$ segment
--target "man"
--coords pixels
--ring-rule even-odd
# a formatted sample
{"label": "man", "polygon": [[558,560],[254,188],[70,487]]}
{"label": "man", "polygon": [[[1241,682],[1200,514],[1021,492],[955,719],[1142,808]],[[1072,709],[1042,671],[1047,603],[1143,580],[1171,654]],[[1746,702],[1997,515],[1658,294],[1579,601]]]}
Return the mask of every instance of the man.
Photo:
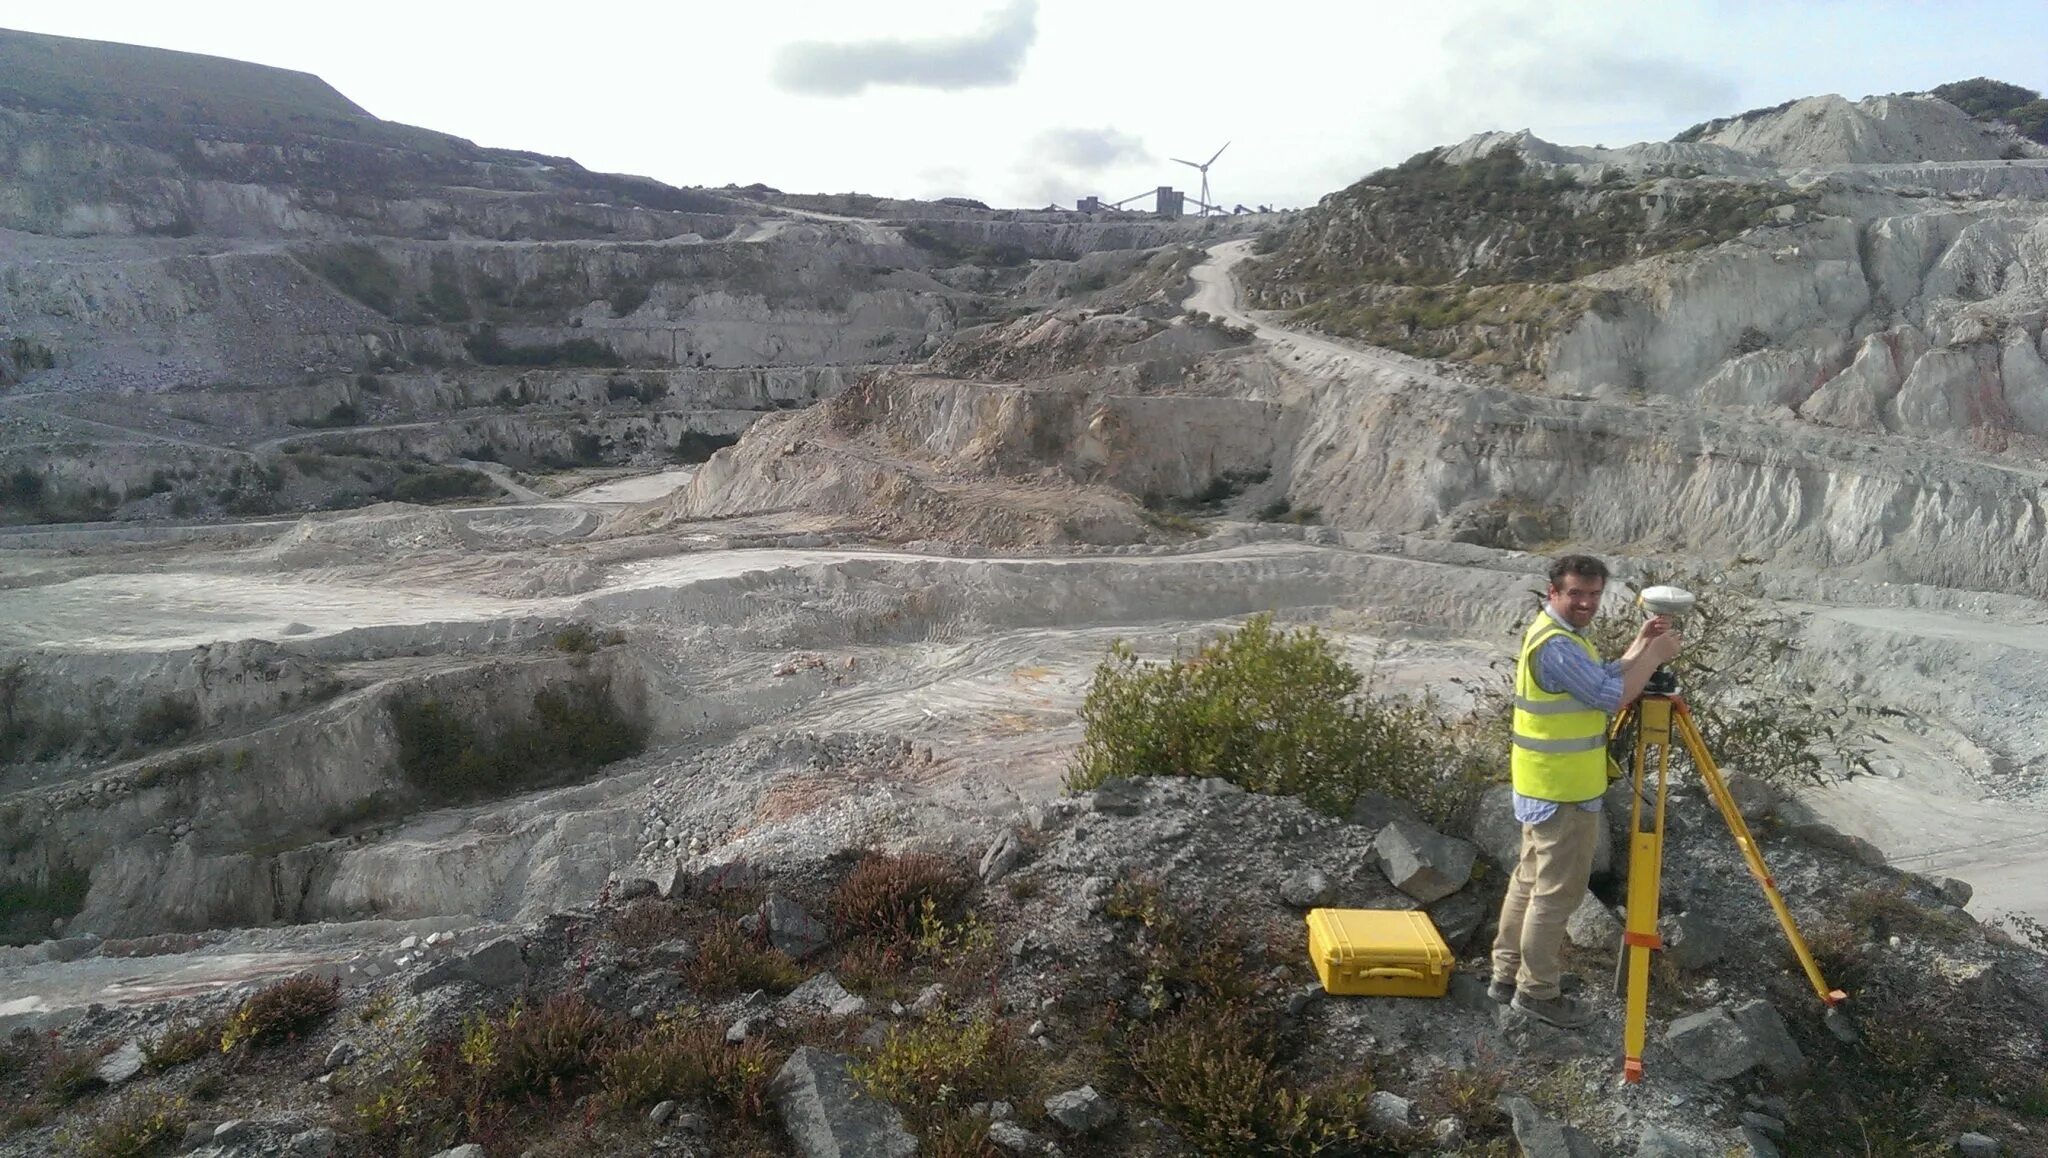
{"label": "man", "polygon": [[1586,555],[1567,555],[1551,566],[1545,603],[1523,635],[1516,673],[1511,756],[1514,813],[1522,828],[1520,856],[1510,880],[1493,949],[1490,997],[1535,1018],[1567,1029],[1585,1024],[1592,1015],[1583,1003],[1560,992],[1561,952],[1568,919],[1586,894],[1607,785],[1606,735],[1612,715],[1638,697],[1655,669],[1677,655],[1680,640],[1665,617],[1650,618],[1618,661],[1604,662],[1585,633],[1597,613],[1609,574],[1604,562]]}

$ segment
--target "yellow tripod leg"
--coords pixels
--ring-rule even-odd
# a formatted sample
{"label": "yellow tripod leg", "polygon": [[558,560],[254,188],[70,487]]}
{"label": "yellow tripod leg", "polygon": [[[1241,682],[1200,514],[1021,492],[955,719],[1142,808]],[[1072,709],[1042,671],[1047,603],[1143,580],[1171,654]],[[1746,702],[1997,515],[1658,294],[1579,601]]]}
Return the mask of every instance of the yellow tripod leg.
{"label": "yellow tripod leg", "polygon": [[1711,796],[1734,837],[1750,871],[1761,887],[1814,990],[1824,1004],[1831,1008],[1845,999],[1846,993],[1829,987],[1756,845],[1751,832],[1707,748],[1688,710],[1680,700],[1676,715],[1677,728]]}
{"label": "yellow tripod leg", "polygon": [[[1632,808],[1626,927],[1622,947],[1627,957],[1627,993],[1624,1032],[1624,1082],[1640,1082],[1643,1075],[1642,1056],[1647,1036],[1647,1006],[1651,952],[1662,947],[1657,931],[1672,714],[1671,701],[1662,697],[1644,696],[1637,704],[1638,727],[1634,761],[1635,797]],[[1657,769],[1656,790],[1652,828],[1643,828],[1643,811],[1650,750],[1656,750]]]}

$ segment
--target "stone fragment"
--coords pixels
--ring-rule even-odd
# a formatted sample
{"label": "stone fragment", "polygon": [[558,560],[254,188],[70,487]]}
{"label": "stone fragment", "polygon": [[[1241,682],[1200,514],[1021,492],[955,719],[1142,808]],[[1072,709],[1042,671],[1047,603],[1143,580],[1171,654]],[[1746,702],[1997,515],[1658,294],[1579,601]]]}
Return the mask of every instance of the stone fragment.
{"label": "stone fragment", "polygon": [[1390,883],[1419,902],[1430,903],[1454,893],[1469,881],[1477,849],[1469,842],[1441,834],[1418,822],[1396,821],[1381,830],[1374,843],[1382,869]]}
{"label": "stone fragment", "polygon": [[1601,1158],[1599,1151],[1580,1131],[1544,1116],[1527,1098],[1511,1095],[1500,1098],[1498,1105],[1510,1115],[1513,1135],[1524,1158]]}
{"label": "stone fragment", "polygon": [[95,1070],[95,1075],[108,1086],[118,1086],[134,1078],[142,1070],[144,1063],[144,1053],[141,1042],[130,1040],[101,1060]]}
{"label": "stone fragment", "polygon": [[1281,882],[1280,893],[1283,903],[1300,908],[1312,908],[1328,905],[1334,896],[1334,889],[1326,875],[1316,869],[1306,869],[1291,873]]}
{"label": "stone fragment", "polygon": [[1663,941],[1662,956],[1682,971],[1696,971],[1708,968],[1724,959],[1729,949],[1731,935],[1722,927],[1695,912],[1665,914],[1659,921],[1659,933]]}
{"label": "stone fragment", "polygon": [[1596,895],[1588,891],[1567,922],[1567,937],[1574,946],[1611,953],[1620,942],[1624,931],[1622,923]]}
{"label": "stone fragment", "polygon": [[1412,1103],[1407,1099],[1384,1090],[1376,1090],[1370,1097],[1366,1108],[1368,1119],[1381,1128],[1390,1131],[1402,1131],[1412,1128],[1415,1123]]}
{"label": "stone fragment", "polygon": [[830,938],[825,927],[795,903],[777,894],[771,894],[758,911],[760,919],[767,929],[770,944],[794,961],[802,961],[822,949]]}
{"label": "stone fragment", "polygon": [[900,1113],[888,1104],[867,1094],[851,1077],[849,1060],[844,1056],[801,1045],[790,1056],[769,1085],[769,1094],[796,1153],[803,1158],[844,1158],[855,1154],[877,1158],[911,1158],[918,1153],[918,1140],[905,1130]]}
{"label": "stone fragment", "polygon": [[1114,1102],[1099,1093],[1090,1084],[1047,1097],[1044,1104],[1047,1114],[1065,1129],[1076,1134],[1086,1134],[1106,1126],[1116,1118],[1118,1111]]}
{"label": "stone fragment", "polygon": [[2000,1144],[1994,1139],[1978,1132],[1968,1132],[1960,1135],[1957,1139],[1958,1151],[1966,1158],[1996,1158],[2001,1152]]}
{"label": "stone fragment", "polygon": [[1013,830],[1005,829],[992,842],[984,853],[979,865],[979,872],[984,884],[993,884],[1012,871],[1021,861],[1024,850],[1021,842]]}
{"label": "stone fragment", "polygon": [[322,1126],[313,1128],[293,1135],[288,1141],[288,1152],[296,1158],[331,1158],[338,1144],[337,1133],[331,1128]]}

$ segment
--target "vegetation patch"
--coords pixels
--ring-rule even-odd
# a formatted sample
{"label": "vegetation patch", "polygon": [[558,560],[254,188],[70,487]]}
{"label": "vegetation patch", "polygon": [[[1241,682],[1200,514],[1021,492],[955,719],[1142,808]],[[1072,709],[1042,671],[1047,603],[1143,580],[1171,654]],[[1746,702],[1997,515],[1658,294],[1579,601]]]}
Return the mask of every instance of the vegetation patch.
{"label": "vegetation patch", "polygon": [[718,451],[739,442],[739,434],[716,434],[687,430],[679,434],[670,454],[671,461],[680,464],[702,464]]}
{"label": "vegetation patch", "polygon": [[391,315],[401,301],[402,287],[397,269],[372,246],[364,243],[350,243],[311,252],[305,262],[317,275],[354,300],[382,314]]}
{"label": "vegetation patch", "polygon": [[514,344],[503,341],[493,326],[485,324],[465,341],[465,348],[473,359],[483,365],[543,368],[570,367],[595,368],[614,368],[624,365],[623,360],[607,346],[591,338],[576,338],[557,343]]}
{"label": "vegetation patch", "polygon": [[1772,209],[1801,200],[1802,195],[1757,185],[1702,181],[1651,187],[1629,182],[1613,169],[1597,184],[1583,185],[1569,174],[1538,175],[1510,145],[1458,165],[1443,161],[1443,150],[1429,150],[1333,195],[1256,266],[1247,284],[1255,306],[1294,310],[1293,321],[1421,356],[1499,364],[1511,370],[1526,369],[1542,336],[1577,320],[1593,302],[1590,294],[1566,283],[1644,257],[1716,245],[1766,221]]}
{"label": "vegetation patch", "polygon": [[190,1114],[189,1107],[181,1100],[159,1095],[132,1099],[98,1121],[83,1138],[75,1141],[76,1153],[85,1158],[135,1158],[168,1152],[182,1139]]}
{"label": "vegetation patch", "polygon": [[[1639,582],[1614,583],[1631,607],[1641,588],[1668,583],[1695,592],[1699,602],[1680,626],[1685,646],[1668,668],[1678,676],[1688,707],[1709,751],[1720,766],[1784,788],[1825,784],[1840,770],[1868,770],[1870,709],[1851,706],[1845,695],[1784,673],[1796,650],[1796,625],[1765,596],[1752,565],[1740,563],[1725,569],[1646,569]],[[1640,625],[1640,615],[1615,614],[1597,618],[1589,634],[1604,655],[1620,655]],[[1488,711],[1506,727],[1512,675],[1494,690],[1496,706]],[[1676,764],[1689,768],[1691,756],[1681,747],[1675,754]]]}
{"label": "vegetation patch", "polygon": [[2022,135],[2038,143],[2048,144],[2048,103],[2037,90],[1981,77],[1942,85],[1932,89],[1934,95],[1953,104],[1977,120],[2009,123]]}
{"label": "vegetation patch", "polygon": [[44,474],[24,465],[0,477],[0,524],[36,524],[103,521],[111,517],[122,498],[105,485],[71,486],[60,485]]}
{"label": "vegetation patch", "polygon": [[361,414],[353,403],[346,401],[337,403],[322,415],[307,418],[290,420],[289,424],[295,427],[310,429],[323,429],[344,428],[358,425],[361,421]]}
{"label": "vegetation patch", "polygon": [[54,920],[71,918],[81,911],[89,889],[90,877],[87,871],[67,867],[50,873],[42,883],[12,882],[0,883],[0,944],[12,945],[34,943],[48,937]]}
{"label": "vegetation patch", "polygon": [[419,467],[407,464],[409,468],[382,493],[397,501],[419,504],[429,504],[448,500],[493,497],[499,493],[497,485],[489,476],[477,471],[454,467],[432,466]]}
{"label": "vegetation patch", "polygon": [[1027,262],[1031,255],[1025,247],[1010,243],[982,243],[958,241],[925,224],[910,224],[902,227],[902,234],[906,242],[940,259],[954,263],[995,267],[1017,267]]}
{"label": "vegetation patch", "polygon": [[916,936],[928,919],[956,920],[973,884],[963,867],[938,855],[918,853],[896,855],[872,853],[862,858],[834,890],[828,907],[835,926],[848,936],[874,936],[891,942]]}
{"label": "vegetation patch", "polygon": [[338,979],[302,975],[271,984],[251,995],[227,1018],[219,1040],[221,1052],[227,1053],[246,1048],[261,1048],[294,1041],[326,1019],[339,1006],[340,990]]}
{"label": "vegetation patch", "polygon": [[399,763],[406,780],[427,799],[438,802],[470,801],[566,782],[599,767],[641,752],[646,738],[646,725],[628,716],[614,700],[608,679],[588,677],[535,693],[524,722],[510,725],[494,735],[481,734],[475,725],[438,699],[397,699],[389,706],[399,741]]}
{"label": "vegetation patch", "polygon": [[1315,628],[1282,633],[1264,613],[1234,632],[1205,642],[1195,654],[1160,663],[1145,663],[1121,640],[1097,669],[1083,704],[1084,739],[1065,780],[1073,790],[1087,790],[1109,779],[1150,775],[1219,776],[1252,791],[1298,796],[1319,812],[1343,817],[1362,793],[1380,792],[1414,801],[1431,820],[1446,824],[1468,809],[1503,762],[1487,744],[1467,743],[1425,704],[1391,703],[1360,694],[1365,680]]}

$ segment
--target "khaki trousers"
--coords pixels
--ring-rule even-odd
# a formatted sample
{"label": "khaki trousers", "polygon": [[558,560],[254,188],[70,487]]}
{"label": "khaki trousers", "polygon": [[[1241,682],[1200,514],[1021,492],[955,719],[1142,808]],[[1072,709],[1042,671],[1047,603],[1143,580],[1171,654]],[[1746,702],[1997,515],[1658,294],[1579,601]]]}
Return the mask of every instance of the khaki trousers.
{"label": "khaki trousers", "polygon": [[1561,953],[1567,922],[1586,894],[1603,814],[1566,803],[1540,825],[1523,824],[1520,856],[1504,899],[1492,955],[1492,980],[1513,980],[1520,994],[1534,1000],[1554,999],[1560,994]]}

